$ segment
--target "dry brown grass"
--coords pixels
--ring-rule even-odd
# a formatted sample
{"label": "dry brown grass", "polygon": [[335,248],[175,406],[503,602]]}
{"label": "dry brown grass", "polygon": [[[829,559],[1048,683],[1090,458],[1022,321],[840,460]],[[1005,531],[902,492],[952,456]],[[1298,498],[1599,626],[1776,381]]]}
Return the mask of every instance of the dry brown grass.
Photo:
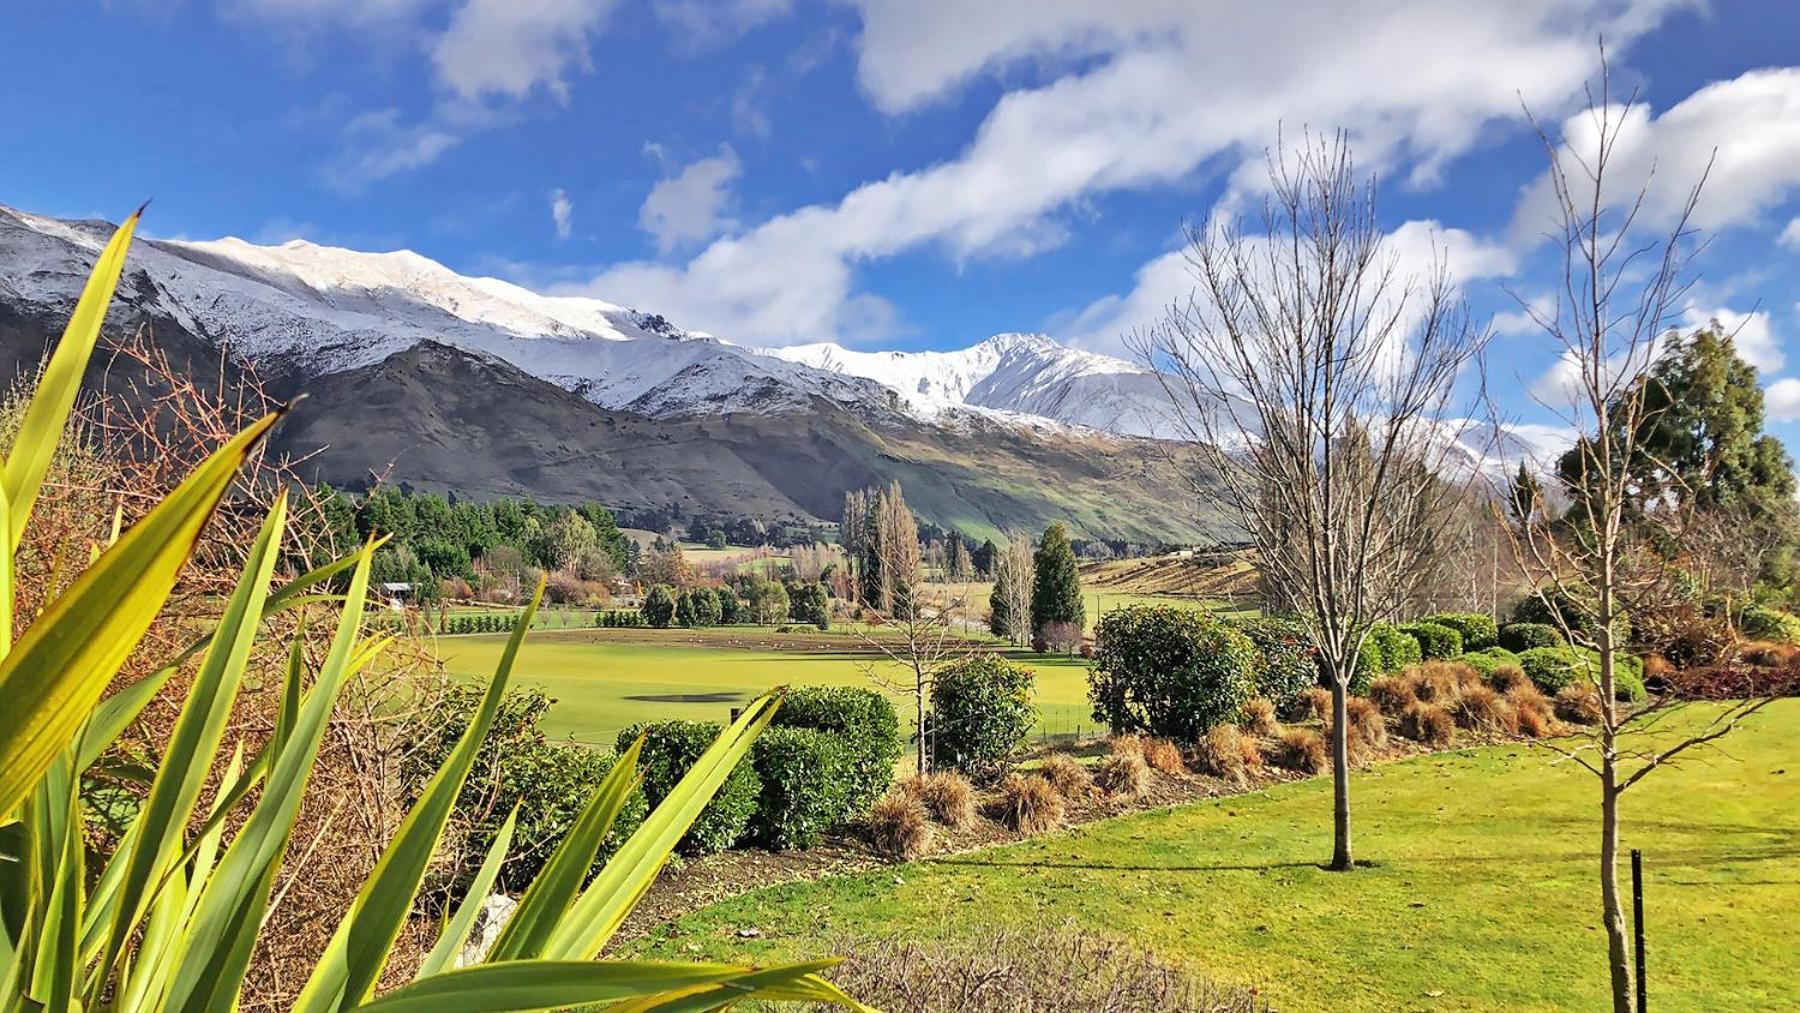
{"label": "dry brown grass", "polygon": [[1448,708],[1457,726],[1483,734],[1509,736],[1518,734],[1518,717],[1513,705],[1487,685],[1466,688]]}
{"label": "dry brown grass", "polygon": [[1519,734],[1534,739],[1544,738],[1554,736],[1557,730],[1554,719],[1546,713],[1533,708],[1516,708],[1517,725]]}
{"label": "dry brown grass", "polygon": [[1095,789],[1093,776],[1086,766],[1065,753],[1053,753],[1045,759],[1039,774],[1067,800],[1083,799],[1092,795]]}
{"label": "dry brown grass", "polygon": [[1256,749],[1256,743],[1235,726],[1221,725],[1209,730],[1199,743],[1196,752],[1196,763],[1202,772],[1239,785],[1247,783],[1248,771],[1245,748]]}
{"label": "dry brown grass", "polygon": [[1113,735],[1108,741],[1109,754],[1114,756],[1133,755],[1144,758],[1149,740],[1145,736],[1134,734]]}
{"label": "dry brown grass", "polygon": [[1332,694],[1330,690],[1319,686],[1313,686],[1307,688],[1301,695],[1314,719],[1321,721],[1329,721],[1332,713]]}
{"label": "dry brown grass", "polygon": [[1495,668],[1488,679],[1488,685],[1500,693],[1510,696],[1521,686],[1536,688],[1520,667],[1509,665],[1503,665]]}
{"label": "dry brown grass", "polygon": [[1480,675],[1466,665],[1442,661],[1431,661],[1412,668],[1414,694],[1418,700],[1443,705],[1452,702],[1472,677],[1472,684],[1481,684]]}
{"label": "dry brown grass", "polygon": [[1405,676],[1389,676],[1374,681],[1370,686],[1368,697],[1383,713],[1396,716],[1417,699],[1412,679]]}
{"label": "dry brown grass", "polygon": [[1329,760],[1325,740],[1316,732],[1310,729],[1291,728],[1284,731],[1277,741],[1268,759],[1277,766],[1305,774],[1317,774],[1329,768]]}
{"label": "dry brown grass", "polygon": [[1179,776],[1187,773],[1187,768],[1180,747],[1168,739],[1151,739],[1145,743],[1143,753],[1146,763],[1153,769],[1166,775]]}
{"label": "dry brown grass", "polygon": [[903,791],[893,791],[876,802],[867,816],[866,825],[869,841],[876,851],[888,857],[900,860],[910,860],[921,856],[929,849],[933,835],[928,813],[920,800]]}
{"label": "dry brown grass", "polygon": [[949,827],[964,827],[974,820],[975,813],[975,793],[967,777],[952,771],[939,771],[923,775],[914,775],[901,785],[902,791],[918,800],[933,820]]}
{"label": "dry brown grass", "polygon": [[1385,715],[1375,703],[1366,697],[1352,697],[1345,702],[1352,740],[1371,752],[1384,748],[1388,742],[1388,731]]}
{"label": "dry brown grass", "polygon": [[1252,735],[1265,736],[1273,736],[1279,734],[1281,727],[1277,719],[1276,709],[1272,701],[1264,697],[1256,697],[1248,701],[1244,706],[1239,724],[1244,731]]}
{"label": "dry brown grass", "polygon": [[1150,783],[1150,769],[1141,755],[1128,753],[1115,753],[1101,761],[1095,772],[1094,778],[1096,785],[1110,796],[1131,799],[1140,799],[1148,792]]}
{"label": "dry brown grass", "polygon": [[1002,820],[1008,827],[1022,834],[1034,835],[1054,829],[1062,825],[1064,814],[1064,799],[1046,779],[1035,776],[1021,776],[1015,774],[1007,777],[1002,783],[999,803]]}
{"label": "dry brown grass", "polygon": [[[1751,665],[1762,667],[1790,667],[1800,658],[1800,647],[1790,644],[1772,641],[1748,641],[1739,646],[1737,653],[1738,658]],[[1674,673],[1674,666],[1659,656],[1653,655],[1645,659],[1644,674],[1647,679],[1653,677],[1667,677]]]}
{"label": "dry brown grass", "polygon": [[1440,747],[1449,745],[1454,736],[1455,721],[1440,705],[1419,701],[1408,707],[1401,715],[1397,723],[1398,730],[1402,736],[1431,746]]}
{"label": "dry brown grass", "polygon": [[1557,718],[1570,724],[1587,725],[1599,724],[1604,715],[1598,692],[1592,685],[1578,682],[1563,688],[1556,696],[1554,702],[1554,713]]}

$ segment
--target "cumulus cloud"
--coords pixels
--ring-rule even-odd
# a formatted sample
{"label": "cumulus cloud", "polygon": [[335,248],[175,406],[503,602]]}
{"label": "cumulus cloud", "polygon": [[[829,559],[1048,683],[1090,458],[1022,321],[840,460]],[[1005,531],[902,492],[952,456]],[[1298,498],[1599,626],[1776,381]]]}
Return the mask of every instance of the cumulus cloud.
{"label": "cumulus cloud", "polygon": [[640,208],[639,226],[656,238],[660,249],[664,254],[681,245],[710,239],[734,228],[736,223],[727,215],[733,199],[729,186],[741,173],[741,165],[735,153],[727,147],[718,155],[693,162],[676,175],[664,178],[655,185]]}
{"label": "cumulus cloud", "polygon": [[[999,99],[963,152],[938,164],[865,183],[835,203],[802,208],[728,240],[679,267],[657,268],[681,303],[719,310],[718,292],[735,291],[731,306],[760,325],[759,341],[816,340],[822,323],[863,315],[850,305],[820,305],[833,292],[855,300],[852,265],[923,247],[939,248],[956,258],[1028,255],[1067,240],[1066,215],[1098,195],[1182,181],[1207,166],[1259,161],[1279,122],[1346,129],[1368,168],[1404,164],[1418,180],[1470,147],[1488,122],[1518,117],[1520,93],[1536,107],[1561,108],[1594,69],[1593,38],[1601,31],[1618,47],[1655,23],[1663,1],[1575,3],[1554,0],[1498,5],[1479,0],[1397,0],[1376,10],[1354,5],[1321,5],[1301,20],[1279,5],[1233,8],[1230,18],[1191,0],[860,0],[863,28],[857,42],[861,83],[881,108],[902,113],[962,86],[978,74],[1030,67],[1043,82],[1011,90]],[[768,289],[712,273],[721,265],[745,262],[817,264],[817,277],[766,274]],[[829,281],[824,289],[796,294],[793,286]],[[737,320],[721,317],[705,326],[731,328]],[[781,306],[796,312],[783,324]]]}
{"label": "cumulus cloud", "polygon": [[550,210],[556,235],[559,240],[566,240],[571,236],[572,226],[573,202],[562,188],[555,188],[550,195]]}
{"label": "cumulus cloud", "polygon": [[1777,241],[1780,246],[1792,250],[1800,251],[1800,217],[1796,217],[1788,222],[1777,237]]}
{"label": "cumulus cloud", "polygon": [[491,95],[517,101],[541,87],[562,101],[567,99],[566,73],[590,67],[589,40],[604,24],[616,0],[465,0],[452,16],[447,28],[432,47],[431,58],[438,83],[462,99],[480,99]]}
{"label": "cumulus cloud", "polygon": [[1765,389],[1764,396],[1765,413],[1771,420],[1779,422],[1789,422],[1800,421],[1800,378],[1785,378],[1774,382]]}
{"label": "cumulus cloud", "polygon": [[736,41],[750,30],[789,14],[794,6],[792,0],[656,0],[653,11],[670,32],[678,50],[692,54],[720,48]]}
{"label": "cumulus cloud", "polygon": [[1770,314],[1765,311],[1739,312],[1723,307],[1708,310],[1691,304],[1684,312],[1682,320],[1683,330],[1692,331],[1716,322],[1725,333],[1733,336],[1736,350],[1744,360],[1765,374],[1779,371],[1785,364],[1785,355],[1771,327]]}
{"label": "cumulus cloud", "polygon": [[344,126],[345,149],[335,164],[327,169],[327,178],[340,187],[354,189],[368,182],[428,165],[460,142],[460,134],[435,123],[406,123],[396,107],[360,113]]}

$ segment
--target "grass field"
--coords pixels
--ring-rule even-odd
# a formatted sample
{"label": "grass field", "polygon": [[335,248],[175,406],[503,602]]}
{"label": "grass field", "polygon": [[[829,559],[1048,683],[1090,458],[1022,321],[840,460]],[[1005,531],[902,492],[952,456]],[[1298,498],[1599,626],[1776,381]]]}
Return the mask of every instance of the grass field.
{"label": "grass field", "polygon": [[[900,673],[846,638],[843,651],[749,649],[722,645],[726,636],[745,636],[744,627],[702,631],[665,630],[534,632],[527,640],[515,667],[514,684],[539,686],[557,701],[545,718],[547,734],[610,747],[618,730],[640,721],[674,718],[725,720],[732,707],[777,684],[872,686],[867,666],[897,678]],[[1037,672],[1040,732],[1060,734],[1092,726],[1086,695],[1085,663],[1081,659],[1023,654],[1014,657]],[[501,635],[443,637],[437,641],[437,650],[450,674],[483,680],[493,673],[505,642]],[[910,697],[893,696],[903,721],[910,728]],[[722,646],[697,646],[683,641],[716,639]],[[631,643],[620,642],[628,631]]]}
{"label": "grass field", "polygon": [[[820,940],[864,933],[940,938],[982,921],[1006,924],[1074,922],[1095,932],[1128,937],[1215,979],[1255,985],[1281,1010],[1595,1010],[1608,1005],[1595,869],[1597,814],[1594,779],[1541,749],[1507,746],[1413,759],[1359,773],[1354,780],[1359,855],[1375,864],[1351,874],[1326,873],[1316,865],[1330,854],[1330,791],[1323,779],[1099,823],[1012,846],[753,893],[680,919],[631,949],[638,956],[771,959],[819,953]],[[1791,937],[1800,890],[1800,700],[1785,700],[1758,715],[1720,750],[1654,776],[1624,797],[1624,840],[1645,852],[1650,1001],[1657,1010],[1800,1009],[1800,957]],[[761,931],[755,940],[734,935],[747,926]],[[1698,707],[1679,721],[1704,718]]]}

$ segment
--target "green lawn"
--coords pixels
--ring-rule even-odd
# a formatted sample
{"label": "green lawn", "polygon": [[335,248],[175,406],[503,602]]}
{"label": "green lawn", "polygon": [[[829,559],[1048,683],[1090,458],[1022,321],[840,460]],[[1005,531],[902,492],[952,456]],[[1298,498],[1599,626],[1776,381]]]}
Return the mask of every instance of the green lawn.
{"label": "green lawn", "polygon": [[[1315,864],[1329,855],[1330,784],[1320,778],[1259,793],[1122,818],[975,854],[756,892],[682,919],[631,949],[641,956],[763,959],[817,952],[821,940],[859,932],[940,938],[981,920],[1007,924],[1075,922],[1096,932],[1124,935],[1220,980],[1253,984],[1282,1010],[1602,1009],[1608,1004],[1595,872],[1597,821],[1594,779],[1542,750],[1515,745],[1420,758],[1359,773],[1354,784],[1359,855],[1376,864],[1351,874],[1327,874]],[[1653,776],[1624,797],[1626,846],[1645,850],[1651,1004],[1658,1010],[1800,1009],[1800,957],[1792,938],[1800,892],[1800,700],[1786,700],[1753,718],[1722,750]],[[734,937],[743,926],[761,930],[757,940]]]}
{"label": "green lawn", "polygon": [[[515,667],[514,684],[539,686],[557,701],[545,719],[547,734],[610,747],[619,729],[640,721],[675,718],[725,720],[731,707],[777,684],[872,686],[866,667],[875,661],[878,671],[899,679],[899,670],[866,653],[859,653],[847,637],[844,650],[814,653],[680,645],[674,641],[694,635],[692,631],[631,631],[638,639],[666,633],[671,644],[607,643],[602,633],[535,631],[527,640]],[[1039,732],[1064,733],[1093,728],[1086,696],[1086,666],[1080,659],[1022,654],[1016,660],[1038,672]],[[450,674],[482,680],[492,675],[506,640],[502,635],[440,637],[436,647]],[[903,722],[910,728],[911,697],[893,696]]]}

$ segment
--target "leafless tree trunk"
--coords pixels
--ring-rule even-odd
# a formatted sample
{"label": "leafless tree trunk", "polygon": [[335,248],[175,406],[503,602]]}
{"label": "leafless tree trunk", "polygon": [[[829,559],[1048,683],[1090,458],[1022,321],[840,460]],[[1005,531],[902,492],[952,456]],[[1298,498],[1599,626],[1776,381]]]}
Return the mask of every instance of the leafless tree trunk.
{"label": "leafless tree trunk", "polygon": [[1035,581],[1035,561],[1033,545],[1029,536],[1021,532],[1008,533],[1005,548],[998,553],[994,562],[995,600],[992,604],[1001,610],[1005,620],[1004,629],[994,631],[1017,647],[1030,644],[1032,595]]}
{"label": "leafless tree trunk", "polygon": [[1347,142],[1341,135],[1270,155],[1271,192],[1254,236],[1233,222],[1189,229],[1188,257],[1197,289],[1156,328],[1131,339],[1141,359],[1159,372],[1181,432],[1199,444],[1213,474],[1196,477],[1196,489],[1221,485],[1256,549],[1272,600],[1288,603],[1306,623],[1333,694],[1334,870],[1353,868],[1347,727],[1348,690],[1371,623],[1392,619],[1415,593],[1437,553],[1455,485],[1444,481],[1459,428],[1446,410],[1461,370],[1476,359],[1484,336],[1473,328],[1440,257],[1421,274],[1408,273],[1386,241],[1375,214],[1374,181],[1357,176]]}
{"label": "leafless tree trunk", "polygon": [[[1681,755],[1727,734],[1769,699],[1750,699],[1729,704],[1696,734],[1647,744],[1633,738],[1676,703],[1664,700],[1633,711],[1618,702],[1618,667],[1624,644],[1625,616],[1635,608],[1648,608],[1663,583],[1646,557],[1667,558],[1667,539],[1682,537],[1680,520],[1634,501],[1638,476],[1626,465],[1646,459],[1637,437],[1653,419],[1644,382],[1687,291],[1686,268],[1698,244],[1689,222],[1705,179],[1698,180],[1668,230],[1647,237],[1640,223],[1649,181],[1622,195],[1608,174],[1635,97],[1615,105],[1602,49],[1599,92],[1590,92],[1591,148],[1573,149],[1540,130],[1550,162],[1548,177],[1557,205],[1549,239],[1561,245],[1562,267],[1554,310],[1522,305],[1560,349],[1569,379],[1566,405],[1553,406],[1580,436],[1562,472],[1569,505],[1562,517],[1540,504],[1528,505],[1511,529],[1514,553],[1533,592],[1546,602],[1565,603],[1570,610],[1548,609],[1571,643],[1594,652],[1585,672],[1599,698],[1600,722],[1575,745],[1546,744],[1596,777],[1600,790],[1600,886],[1614,1013],[1633,1013],[1635,1000],[1617,866],[1621,832],[1619,801],[1624,792]],[[1645,549],[1651,537],[1665,543],[1657,553]]]}

